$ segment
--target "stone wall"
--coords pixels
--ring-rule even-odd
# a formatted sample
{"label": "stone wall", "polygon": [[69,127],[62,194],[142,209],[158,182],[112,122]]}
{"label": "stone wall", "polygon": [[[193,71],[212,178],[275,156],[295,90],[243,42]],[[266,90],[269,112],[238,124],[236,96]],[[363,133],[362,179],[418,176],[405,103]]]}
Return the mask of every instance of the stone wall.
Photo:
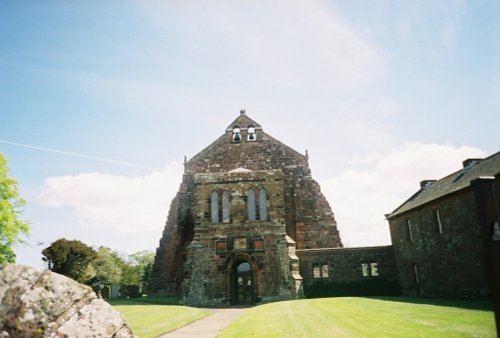
{"label": "stone wall", "polygon": [[304,292],[307,297],[330,296],[357,296],[390,295],[400,295],[396,262],[392,246],[383,246],[381,247],[345,248],[327,249],[296,250],[300,263],[300,272],[304,280]]}
{"label": "stone wall", "polygon": [[[403,294],[410,296],[435,297],[474,298],[486,295],[488,291],[485,281],[481,255],[483,248],[481,231],[473,193],[470,188],[449,195],[406,213],[390,218],[389,222],[392,241],[395,251]],[[411,234],[408,224],[410,220]]]}
{"label": "stone wall", "polygon": [[90,287],[82,285],[64,276],[50,272],[41,272],[29,267],[10,264],[0,266],[0,337],[134,337],[132,332],[118,312],[114,310],[112,306],[97,297]]}
{"label": "stone wall", "polygon": [[[172,295],[196,291],[190,289],[195,286],[186,281],[189,275],[194,282],[195,266],[208,259],[203,255],[213,255],[213,246],[217,240],[209,236],[234,236],[239,231],[252,243],[254,237],[265,232],[269,239],[263,239],[268,253],[275,246],[286,252],[287,235],[297,249],[326,247],[330,248],[343,247],[333,213],[317,182],[312,179],[307,157],[276,140],[264,132],[262,127],[242,113],[226,130],[224,134],[202,151],[185,163],[185,174],[178,193],[170,208],[167,220],[155,261],[153,285],[153,291],[167,293]],[[220,175],[225,175],[236,170],[240,172],[240,187],[250,187],[244,172],[268,174],[270,178],[260,182],[254,177],[249,179],[255,187],[269,190],[272,198],[268,207],[270,222],[261,222],[255,226],[250,226],[242,221],[246,212],[244,191],[235,187],[239,184],[235,180],[231,193],[231,233],[227,233],[226,225],[221,223],[215,226],[220,228],[217,234],[209,234],[198,228],[209,216],[210,190],[228,187],[228,182],[221,181],[207,189],[201,187],[199,181],[202,176],[206,182],[211,182],[212,178],[221,179]],[[256,298],[264,298],[277,290],[288,289],[293,282],[272,279],[277,268],[283,270],[282,276],[290,276],[289,259],[285,253],[279,264],[269,260],[265,261],[260,269],[262,276],[267,275],[267,269],[272,272],[269,280],[261,280]],[[210,291],[211,295],[227,297],[227,291],[222,293],[221,286],[213,287],[208,285],[228,284],[227,273],[219,269],[217,273],[213,272],[210,279],[205,278],[207,290],[214,287],[217,291]],[[236,125],[241,129],[241,142],[233,142],[233,129]],[[251,141],[247,139],[248,126],[254,126],[256,131],[255,139]],[[263,259],[255,255],[255,260]],[[279,291],[278,296],[285,292]],[[272,182],[279,182],[277,186]]]}
{"label": "stone wall", "polygon": [[[186,302],[192,304],[215,305],[234,303],[234,297],[231,282],[233,270],[238,263],[247,262],[251,265],[254,302],[295,298],[295,280],[290,269],[290,260],[283,211],[283,176],[280,170],[270,170],[268,171],[241,171],[222,173],[196,174],[195,178],[194,235],[194,239],[186,249],[186,258],[183,289],[183,294]],[[247,199],[246,192],[250,189],[257,191],[265,188],[267,196],[267,218],[263,220],[249,221],[247,215]],[[211,223],[211,212],[210,195],[214,192],[228,192],[229,199],[230,219],[225,222],[221,221],[215,224]]]}

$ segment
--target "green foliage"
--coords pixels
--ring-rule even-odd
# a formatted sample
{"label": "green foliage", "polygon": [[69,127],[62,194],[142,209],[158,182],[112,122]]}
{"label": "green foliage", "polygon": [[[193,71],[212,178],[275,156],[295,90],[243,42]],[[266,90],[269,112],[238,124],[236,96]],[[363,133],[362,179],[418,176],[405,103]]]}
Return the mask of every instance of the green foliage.
{"label": "green foliage", "polygon": [[218,337],[358,337],[495,337],[495,329],[494,314],[492,310],[475,310],[464,308],[464,301],[448,301],[446,306],[442,306],[442,301],[426,300],[426,304],[421,304],[419,299],[401,298],[370,299],[366,298],[338,297],[332,298],[310,299],[272,303],[263,305],[250,309],[222,332]]}
{"label": "green foliage", "polygon": [[146,291],[149,287],[152,275],[155,256],[155,252],[147,250],[142,251],[138,252],[129,256],[130,260],[135,268],[139,276],[139,284],[134,285],[141,285]]}
{"label": "green foliage", "polygon": [[0,264],[9,262],[11,263],[15,262],[15,254],[13,250],[13,246],[18,243],[22,243],[20,236],[29,234],[30,227],[28,222],[20,220],[19,216],[22,211],[25,204],[24,200],[20,198],[17,189],[17,182],[13,179],[8,177],[8,166],[5,157],[0,152]]}
{"label": "green foliage", "polygon": [[94,249],[78,240],[68,240],[64,238],[57,240],[42,251],[43,256],[42,260],[46,262],[49,270],[62,274],[75,280],[81,283],[85,283],[89,278],[89,274],[92,274],[90,265],[96,254]]}
{"label": "green foliage", "polygon": [[166,332],[179,328],[196,320],[203,318],[210,314],[209,310],[176,305],[164,305],[167,304],[175,304],[177,300],[175,298],[163,297],[142,297],[131,299],[119,299],[109,300],[113,307],[120,312],[126,319],[128,324],[132,329],[134,334],[142,338],[157,337]]}
{"label": "green foliage", "polygon": [[118,284],[121,282],[123,262],[117,254],[110,249],[105,247],[100,247],[88,266],[85,275],[85,284],[90,286],[100,295],[103,288],[113,284]]}
{"label": "green foliage", "polygon": [[[43,259],[47,264],[49,270],[65,275],[79,282],[91,286],[99,295],[105,286],[109,286],[113,284],[119,284],[123,286],[122,290],[125,296],[130,296],[130,293],[140,295],[139,290],[139,286],[147,285],[152,269],[154,258],[154,253],[149,251],[142,251],[132,255],[127,258],[121,257],[117,252],[105,247],[100,247],[96,250],[78,240],[68,240],[63,238],[54,242],[42,251]],[[127,288],[124,286],[137,286]]]}

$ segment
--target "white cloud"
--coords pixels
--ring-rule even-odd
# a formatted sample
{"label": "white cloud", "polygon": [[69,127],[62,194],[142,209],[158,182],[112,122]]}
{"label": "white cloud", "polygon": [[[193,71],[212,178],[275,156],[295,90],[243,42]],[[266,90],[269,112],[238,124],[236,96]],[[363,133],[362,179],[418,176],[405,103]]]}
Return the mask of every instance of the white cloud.
{"label": "white cloud", "polygon": [[461,162],[467,158],[477,157],[481,158],[486,155],[483,151],[477,148],[466,146],[457,147],[449,145],[427,144],[415,142],[404,144],[390,153],[382,155],[367,154],[365,158],[356,157],[353,162],[357,169],[345,170],[338,175],[321,183],[323,192],[331,203],[336,217],[344,244],[351,246],[365,246],[390,244],[390,237],[387,222],[384,215],[393,211],[419,189],[419,182],[426,179],[439,179],[461,168]]}
{"label": "white cloud", "polygon": [[73,208],[81,226],[89,228],[110,230],[116,233],[127,233],[131,234],[155,231],[155,233],[162,228],[165,222],[170,203],[178,189],[181,177],[180,167],[179,163],[174,162],[163,168],[143,176],[130,177],[96,173],[86,173],[70,176],[52,177],[45,180],[41,195],[41,201],[44,206],[57,208],[64,207]]}
{"label": "white cloud", "polygon": [[[169,45],[173,43],[179,44],[176,52],[184,53],[183,61],[189,66],[200,71],[188,74],[196,77],[196,84],[208,80],[213,84],[219,78],[230,76],[231,81],[237,81],[236,86],[248,86],[249,82],[256,83],[261,87],[267,85],[275,89],[299,89],[304,92],[304,83],[307,83],[307,89],[312,92],[320,90],[327,93],[358,90],[372,84],[384,70],[383,58],[375,45],[360,36],[338,16],[328,8],[329,4],[324,1],[311,1],[306,3],[285,1],[237,3],[225,1],[192,4],[183,2],[169,3],[140,1],[138,5],[158,28],[168,33],[174,30],[179,41],[168,41]],[[206,74],[207,69],[217,71],[213,73],[217,78],[201,79],[200,74]]]}

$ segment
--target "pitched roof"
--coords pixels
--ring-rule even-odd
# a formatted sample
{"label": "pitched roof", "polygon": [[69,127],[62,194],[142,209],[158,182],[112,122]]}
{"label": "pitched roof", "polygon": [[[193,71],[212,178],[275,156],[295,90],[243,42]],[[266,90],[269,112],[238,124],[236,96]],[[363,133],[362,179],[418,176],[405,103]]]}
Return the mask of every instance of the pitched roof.
{"label": "pitched roof", "polygon": [[470,182],[475,179],[484,176],[494,176],[500,173],[500,151],[476,163],[470,163],[462,169],[447,176],[429,185],[423,187],[399,207],[386,217],[390,218],[406,212],[444,196],[464,189],[470,186]]}
{"label": "pitched roof", "polygon": [[245,109],[241,109],[243,110],[240,110],[240,114],[226,129],[226,131],[232,131],[235,126],[237,126],[241,128],[239,129],[245,130],[248,126],[252,126],[256,129],[262,130],[262,126],[260,125],[256,122],[246,115]]}

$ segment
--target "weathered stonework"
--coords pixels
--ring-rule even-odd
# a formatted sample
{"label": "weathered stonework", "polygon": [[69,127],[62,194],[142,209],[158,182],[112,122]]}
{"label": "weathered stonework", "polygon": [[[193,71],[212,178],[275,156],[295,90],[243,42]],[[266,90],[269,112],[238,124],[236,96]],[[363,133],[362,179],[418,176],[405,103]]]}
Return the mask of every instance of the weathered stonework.
{"label": "weathered stonework", "polygon": [[397,262],[399,278],[404,295],[429,297],[474,298],[488,296],[491,289],[488,285],[489,243],[491,239],[491,226],[498,216],[494,206],[495,201],[493,185],[494,175],[500,174],[500,152],[483,160],[475,159],[465,161],[462,169],[437,181],[423,181],[419,191],[391,214],[387,215],[389,222],[392,241]]}
{"label": "weathered stonework", "polygon": [[0,267],[0,337],[135,337],[119,313],[112,308],[112,306],[97,297],[90,287],[78,283],[64,276],[50,272],[41,272],[30,267],[8,264]]}
{"label": "weathered stonework", "polygon": [[379,247],[342,248],[324,249],[313,249],[297,250],[297,254],[300,260],[300,271],[304,281],[304,294],[309,297],[320,296],[341,296],[364,295],[400,295],[396,262],[392,245]]}
{"label": "weathered stonework", "polygon": [[[496,264],[487,254],[498,245],[487,242],[493,220],[498,222],[498,213],[493,206],[493,189],[485,182],[500,173],[500,152],[484,160],[471,159],[464,162],[465,168],[438,181],[423,181],[420,191],[388,216],[393,246],[343,249],[333,213],[318,184],[312,179],[307,156],[302,155],[266,134],[258,124],[243,112],[216,141],[185,163],[185,173],[178,193],[172,202],[155,260],[154,291],[181,296],[187,303],[213,305],[250,303],[308,296],[341,295],[403,295],[433,297],[479,297],[489,293],[487,267]],[[479,180],[475,187],[470,186],[473,180]]]}
{"label": "weathered stonework", "polygon": [[[390,228],[399,268],[399,276],[404,294],[415,296],[436,297],[440,296],[455,297],[477,297],[486,295],[486,288],[483,267],[481,263],[482,240],[479,226],[472,226],[479,223],[476,209],[469,206],[474,206],[474,198],[470,191],[463,191],[442,201],[437,201],[429,205],[394,218],[390,220]],[[442,229],[440,234],[436,217],[436,210],[439,210]],[[408,225],[409,220],[412,228],[412,234],[410,239]]]}
{"label": "weathered stonework", "polygon": [[171,205],[167,221],[156,257],[154,287],[155,291],[182,296],[187,303],[213,305],[227,303],[235,304],[295,298],[302,296],[302,278],[299,272],[299,261],[294,249],[337,248],[342,246],[333,213],[318,185],[311,177],[307,157],[298,153],[265,133],[259,125],[243,112],[214,143],[185,163],[185,173],[179,190]]}

